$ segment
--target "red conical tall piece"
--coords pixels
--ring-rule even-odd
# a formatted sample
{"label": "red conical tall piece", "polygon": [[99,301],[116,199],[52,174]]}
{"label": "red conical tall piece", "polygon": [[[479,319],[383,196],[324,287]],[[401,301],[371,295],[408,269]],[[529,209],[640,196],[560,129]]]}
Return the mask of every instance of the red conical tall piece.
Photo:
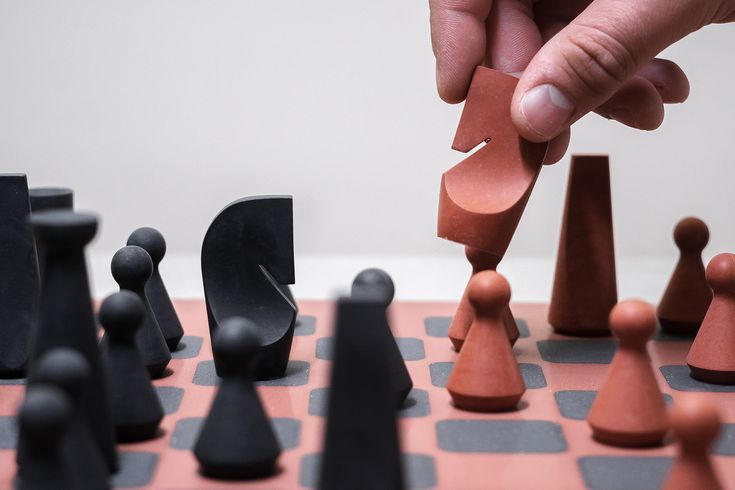
{"label": "red conical tall piece", "polygon": [[706,278],[714,293],[713,298],[687,357],[687,362],[691,371],[691,376],[702,381],[719,384],[735,384],[735,255],[728,253],[724,253],[713,257],[706,268]]}
{"label": "red conical tall piece", "polygon": [[662,328],[666,332],[677,335],[695,336],[700,326],[712,299],[712,292],[705,278],[705,269],[702,261],[701,254],[709,239],[709,230],[703,221],[694,217],[687,217],[678,222],[674,231],[674,240],[680,251],[680,256],[657,310],[657,315]]}
{"label": "red conical tall piece", "polygon": [[646,348],[647,341],[651,338],[656,327],[655,309],[647,303],[639,300],[626,300],[616,305],[611,312],[609,323],[614,334],[619,340],[619,347],[611,363],[599,392],[589,412],[588,423],[591,427],[595,438],[601,442],[615,446],[632,447],[652,446],[660,444],[668,429],[665,405]]}
{"label": "red conical tall piece", "polygon": [[549,322],[557,332],[568,335],[581,336],[609,335],[608,314],[617,301],[617,291],[608,156],[574,155],[571,162],[562,229],[559,245],[554,283],[548,317]]}
{"label": "red conical tall piece", "polygon": [[475,411],[498,411],[514,409],[525,392],[525,384],[507,336],[503,314],[510,300],[510,288],[505,278],[495,271],[481,271],[470,280],[467,297],[470,305],[474,310],[474,320],[448,381],[447,388],[457,408]]}
{"label": "red conical tall piece", "polygon": [[[474,318],[474,311],[468,301],[469,282],[468,282],[451,323],[449,330],[448,335],[456,351],[459,352],[461,349]],[[465,254],[472,267],[472,273],[470,280],[479,272],[487,270],[495,271],[501,257],[467,246],[465,249]],[[505,326],[511,345],[514,345],[520,335],[516,322],[509,307],[503,311],[503,319]]]}

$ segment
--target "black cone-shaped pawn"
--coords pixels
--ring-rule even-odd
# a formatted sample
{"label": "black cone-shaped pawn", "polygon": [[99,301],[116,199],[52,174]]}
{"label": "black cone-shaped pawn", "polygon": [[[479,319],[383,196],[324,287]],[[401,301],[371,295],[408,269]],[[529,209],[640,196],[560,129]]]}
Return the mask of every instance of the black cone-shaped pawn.
{"label": "black cone-shaped pawn", "polygon": [[135,336],[145,317],[145,306],[135,293],[125,290],[111,295],[103,301],[98,314],[98,318],[107,335],[107,341],[104,345],[103,356],[107,374],[113,423],[118,442],[142,441],[154,438],[164,414],[160,400],[153,386],[149,373],[144,365],[135,342]]}
{"label": "black cone-shaped pawn", "polygon": [[127,290],[136,294],[144,304],[146,311],[145,318],[135,337],[137,347],[144,364],[154,380],[163,377],[166,368],[171,359],[171,355],[150,304],[146,298],[145,291],[146,284],[152,274],[153,264],[149,254],[139,246],[126,246],[117,251],[113,257],[111,265],[112,275],[122,290]]}
{"label": "black cone-shaped pawn", "polygon": [[[391,373],[390,377],[394,384],[395,403],[398,408],[403,407],[406,399],[413,387],[413,383],[396,341],[392,333],[385,313],[383,324],[372,326],[378,330],[388,362],[388,366]],[[372,268],[361,271],[355,278],[352,285],[352,298],[374,299],[384,304],[387,309],[393,300],[395,288],[392,279],[388,273],[380,269]]]}
{"label": "black cone-shaped pawn", "polygon": [[20,430],[26,436],[26,455],[24,463],[24,475],[18,477],[17,490],[73,490],[77,488],[72,481],[72,473],[67,463],[69,459],[64,457],[61,441],[68,427],[72,414],[72,408],[67,396],[56,387],[40,385],[29,387],[18,414]]}
{"label": "black cone-shaped pawn", "polygon": [[148,227],[136,229],[128,238],[127,245],[139,246],[148,252],[153,262],[153,272],[145,287],[145,293],[155,315],[169,350],[173,352],[177,347],[184,334],[182,326],[173,305],[159,271],[159,265],[166,253],[166,243],[164,237],[158,230]]}
{"label": "black cone-shaped pawn", "polygon": [[254,385],[254,361],[260,345],[257,327],[250,320],[234,317],[221,323],[213,342],[213,351],[220,360],[221,383],[194,448],[194,454],[199,462],[202,473],[207,476],[224,479],[249,479],[262,477],[273,473],[281,449]]}
{"label": "black cone-shaped pawn", "polygon": [[390,366],[382,335],[374,326],[385,321],[385,303],[374,299],[342,298],[337,303],[335,323],[335,350],[330,383],[326,433],[318,488],[322,490],[374,490],[398,490],[404,488],[403,473]]}
{"label": "black cone-shaped pawn", "polygon": [[43,275],[39,322],[29,372],[29,384],[34,381],[35,362],[47,351],[56,347],[68,347],[80,352],[90,366],[91,379],[81,395],[80,408],[91,429],[111,473],[117,471],[117,455],[110,415],[106,379],[98,347],[97,330],[93,312],[84,253],[84,248],[97,233],[97,218],[93,215],[65,210],[51,210],[32,214],[31,219],[37,242],[41,243],[46,251],[45,271]]}
{"label": "black cone-shaped pawn", "polygon": [[[62,347],[50,350],[37,361],[34,383],[47,384],[57,387],[66,394],[72,406],[72,414],[67,430],[62,439],[61,447],[64,454],[69,457],[69,464],[76,484],[81,488],[92,490],[109,488],[107,468],[101,452],[94,439],[88,422],[84,418],[79,406],[81,394],[89,383],[91,376],[89,365],[81,354],[72,349]],[[24,478],[27,473],[25,454],[21,461]]]}

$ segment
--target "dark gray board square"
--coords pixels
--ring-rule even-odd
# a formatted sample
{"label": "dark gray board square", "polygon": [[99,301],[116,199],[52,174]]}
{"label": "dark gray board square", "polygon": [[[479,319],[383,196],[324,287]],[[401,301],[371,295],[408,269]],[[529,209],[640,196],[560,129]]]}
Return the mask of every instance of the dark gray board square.
{"label": "dark gray board square", "polygon": [[149,484],[153,477],[159,457],[157,453],[140,451],[120,451],[119,456],[120,470],[112,477],[111,481],[114,488],[127,488],[140,487]]}
{"label": "dark gray board square", "polygon": [[555,453],[567,451],[567,444],[561,426],[555,422],[540,420],[465,420],[453,419],[436,422],[436,430],[440,449],[451,452],[508,453]]}
{"label": "dark gray board square", "polygon": [[[416,338],[402,338],[400,337],[395,339],[404,360],[405,361],[413,361],[425,359],[425,353],[423,341]],[[316,357],[323,360],[333,360],[333,337],[322,337],[317,340],[316,353]]]}
{"label": "dark gray board square", "polygon": [[[184,418],[177,421],[170,442],[170,446],[175,449],[184,450],[190,450],[194,447],[205,418],[199,417]],[[280,444],[283,449],[292,449],[300,446],[301,428],[301,421],[296,419],[286,418],[272,418],[271,423],[277,438]]]}
{"label": "dark gray board square", "polygon": [[[308,383],[310,366],[308,362],[296,360],[291,360],[288,363],[284,377],[275,379],[257,382],[256,385],[269,386],[300,386]],[[214,386],[218,383],[218,379],[213,360],[206,360],[198,363],[192,382],[197,385],[206,386]]]}
{"label": "dark gray board square", "polygon": [[[542,369],[539,365],[528,363],[519,363],[519,367],[527,389],[531,389],[542,388],[548,386]],[[429,365],[432,386],[445,388],[450,374],[455,362],[436,362]]]}
{"label": "dark gray board square", "polygon": [[176,350],[171,353],[173,359],[188,359],[196,357],[199,353],[203,342],[203,338],[199,336],[183,336]]}
{"label": "dark gray board square", "polygon": [[22,385],[26,384],[26,378],[0,378],[0,385]]}
{"label": "dark gray board square", "polygon": [[713,447],[713,453],[718,455],[729,456],[735,456],[735,424],[729,423],[723,423],[721,426],[720,433]]}
{"label": "dark gray board square", "polygon": [[183,398],[184,390],[181,388],[169,386],[157,386],[155,389],[158,395],[164,410],[165,414],[171,414],[177,411]]}
{"label": "dark gray board square", "polygon": [[18,428],[15,416],[0,416],[0,449],[15,449],[16,447],[18,435]]}
{"label": "dark gray board square", "polygon": [[692,342],[694,337],[689,336],[675,335],[664,332],[659,325],[657,328],[652,340],[661,341],[673,341]]}
{"label": "dark gray board square", "polygon": [[[597,391],[575,390],[566,390],[564,391],[558,391],[554,393],[556,403],[562,416],[569,419],[580,420],[586,420],[588,414],[593,402],[597,395]],[[667,394],[663,394],[664,402],[670,406],[673,401],[672,397]]]}
{"label": "dark gray board square", "polygon": [[295,336],[305,336],[310,335],[315,333],[316,323],[316,317],[309,315],[299,315],[297,318],[294,333]]}
{"label": "dark gray board square", "polygon": [[735,386],[731,385],[720,385],[707,383],[696,380],[690,376],[690,371],[688,365],[667,365],[659,367],[661,372],[671,388],[678,391],[703,392],[735,392]]}
{"label": "dark gray board square", "polygon": [[[418,490],[434,488],[437,484],[436,475],[436,466],[432,456],[420,454],[403,454],[403,461],[404,477],[407,481],[408,488]],[[321,462],[321,453],[313,453],[302,456],[300,465],[299,482],[301,486],[309,488],[316,488],[318,483],[319,474]]]}
{"label": "dark gray board square", "polygon": [[[429,416],[430,410],[428,392],[420,389],[413,389],[406,398],[404,406],[398,413],[398,417],[411,418]],[[326,416],[327,408],[328,404],[329,388],[317,388],[310,392],[309,399],[308,414],[316,416]]]}
{"label": "dark gray board square", "polygon": [[636,456],[588,456],[577,459],[584,480],[588,488],[596,490],[653,490],[661,488],[670,469],[673,459],[666,457]]}
{"label": "dark gray board square", "polygon": [[[447,337],[450,324],[451,324],[452,317],[442,316],[435,316],[431,317],[426,317],[424,323],[426,334],[431,337]],[[527,323],[524,319],[516,318],[516,322],[521,338],[530,337],[530,332]]]}
{"label": "dark gray board square", "polygon": [[616,341],[612,340],[589,339],[581,340],[551,339],[537,342],[538,349],[543,360],[554,363],[573,363],[596,364],[606,364],[610,363],[615,353],[617,346]]}

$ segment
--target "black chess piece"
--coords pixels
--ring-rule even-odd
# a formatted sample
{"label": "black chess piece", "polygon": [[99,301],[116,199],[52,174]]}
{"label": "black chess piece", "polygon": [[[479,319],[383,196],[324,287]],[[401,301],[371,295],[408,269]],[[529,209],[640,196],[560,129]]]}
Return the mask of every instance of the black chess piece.
{"label": "black chess piece", "polygon": [[148,252],[153,262],[153,272],[145,287],[145,294],[151,306],[170,351],[175,351],[184,333],[182,326],[173,305],[159,271],[159,265],[166,253],[166,242],[163,236],[158,230],[148,227],[136,229],[129,237],[126,244],[139,246]]}
{"label": "black chess piece", "polygon": [[[144,304],[146,311],[145,318],[135,337],[138,350],[142,359],[152,378],[157,379],[164,376],[166,368],[172,357],[151,307],[145,295],[145,286],[152,274],[153,264],[149,255],[143,248],[136,246],[126,246],[117,251],[113,257],[111,264],[112,275],[122,290],[129,290],[136,294]],[[108,342],[105,336],[102,342]]]}
{"label": "black chess piece", "polygon": [[[54,187],[40,187],[36,188],[31,188],[29,192],[31,211],[34,212],[57,209],[73,209],[73,190],[68,188]],[[39,270],[43,273],[45,260],[43,248],[39,243],[36,243],[39,267]]]}
{"label": "black chess piece", "polygon": [[[387,313],[381,319],[382,323],[373,326],[379,333],[387,359],[391,375],[390,377],[394,384],[395,401],[398,408],[403,407],[406,399],[413,387],[413,383],[387,319]],[[371,267],[360,272],[353,280],[351,293],[353,298],[371,299],[376,300],[384,304],[386,308],[392,303],[395,290],[393,281],[389,274],[383,270]]]}
{"label": "black chess piece", "polygon": [[39,271],[34,237],[27,223],[30,207],[26,175],[20,174],[0,174],[0,378],[19,378],[24,375],[29,358],[31,335],[38,313],[40,289]]}
{"label": "black chess piece", "polygon": [[[201,257],[205,297],[211,337],[213,337],[220,323],[229,317],[238,316],[251,319],[257,327],[262,344],[256,366],[255,374],[258,380],[283,377],[290,353],[298,310],[288,285],[294,283],[293,206],[291,196],[260,196],[241,199],[232,203],[219,213],[210,226],[203,241]],[[215,367],[220,375],[220,362],[215,354]]]}
{"label": "black chess piece", "polygon": [[[38,384],[46,384],[54,386],[63,391],[71,403],[72,413],[70,421],[61,442],[61,450],[69,459],[68,464],[76,484],[81,488],[93,490],[109,488],[107,466],[99,447],[94,439],[89,423],[80,409],[80,398],[91,378],[89,364],[79,352],[69,348],[59,347],[47,351],[38,361],[35,367],[35,376],[32,387]],[[23,467],[23,477],[28,473],[26,463],[28,453],[24,448],[21,456],[19,452],[19,462]],[[27,436],[23,432],[20,437],[22,449],[26,445]]]}
{"label": "black chess piece", "polygon": [[37,241],[46,249],[46,261],[37,334],[34,339],[31,362],[29,368],[29,384],[34,381],[35,362],[47,351],[56,347],[68,347],[80,352],[90,366],[91,378],[80,397],[80,409],[85,419],[89,421],[94,437],[102,452],[110,473],[117,471],[117,457],[108,401],[108,392],[105,375],[98,347],[97,329],[93,313],[84,250],[85,246],[92,240],[97,231],[98,221],[94,215],[66,210],[50,210],[31,214],[31,221]]}
{"label": "black chess piece", "polygon": [[248,320],[236,317],[222,321],[214,336],[213,347],[214,353],[219,357],[222,380],[195,446],[194,453],[200,464],[201,472],[206,476],[223,479],[250,479],[263,477],[273,473],[281,449],[254,385],[253,374],[255,360],[260,344],[257,327]]}
{"label": "black chess piece", "polygon": [[136,333],[145,319],[146,312],[145,305],[135,293],[124,290],[107,297],[103,302],[98,313],[98,318],[106,333],[107,339],[103,348],[103,360],[105,364],[110,394],[111,414],[118,442],[142,441],[154,438],[164,414],[161,402],[153,386],[150,376],[139,354],[135,339]]}
{"label": "black chess piece", "polygon": [[75,490],[79,488],[73,483],[71,470],[68,465],[69,459],[64,456],[61,442],[72,417],[72,408],[67,396],[58,387],[38,385],[29,387],[18,414],[19,427],[26,440],[26,455],[24,459],[24,475],[18,475],[16,489],[21,490]]}
{"label": "black chess piece", "polygon": [[384,322],[386,313],[384,301],[373,298],[340,298],[336,305],[334,357],[332,368],[327,413],[327,424],[318,489],[323,490],[369,490],[376,489],[391,490],[404,488],[402,464],[394,399],[394,385],[391,380],[391,371],[382,331],[373,327]]}

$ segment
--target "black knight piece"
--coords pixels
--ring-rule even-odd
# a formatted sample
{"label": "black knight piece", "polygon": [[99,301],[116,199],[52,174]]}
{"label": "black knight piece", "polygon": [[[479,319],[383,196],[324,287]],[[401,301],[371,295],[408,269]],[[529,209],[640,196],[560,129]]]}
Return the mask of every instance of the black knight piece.
{"label": "black knight piece", "polygon": [[22,377],[29,359],[30,337],[38,310],[40,288],[39,271],[34,238],[26,219],[30,213],[30,207],[26,176],[22,174],[0,174],[0,378]]}
{"label": "black knight piece", "polygon": [[[203,282],[210,332],[212,338],[223,319],[237,316],[249,319],[257,326],[262,343],[255,371],[257,379],[279,378],[284,375],[291,349],[297,312],[297,308],[288,285],[294,283],[293,212],[292,198],[288,196],[261,196],[240,199],[230,204],[214,219],[204,238],[201,255]],[[214,358],[217,371],[221,375],[221,367],[216,354]]]}

